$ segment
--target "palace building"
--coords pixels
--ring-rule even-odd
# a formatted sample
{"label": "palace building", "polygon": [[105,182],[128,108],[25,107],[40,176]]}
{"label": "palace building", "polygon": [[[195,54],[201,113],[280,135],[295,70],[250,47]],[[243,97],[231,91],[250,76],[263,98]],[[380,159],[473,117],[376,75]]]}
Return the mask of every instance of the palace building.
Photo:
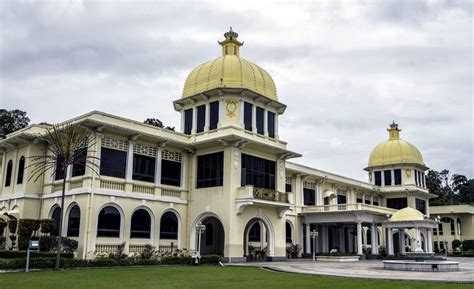
{"label": "palace building", "polygon": [[[94,258],[96,254],[113,252],[125,241],[125,253],[139,253],[148,243],[160,250],[186,249],[197,250],[198,238],[196,226],[201,223],[205,226],[200,249],[201,254],[220,254],[226,262],[240,262],[252,257],[256,248],[264,252],[267,260],[282,260],[286,258],[289,244],[301,244],[300,256],[327,253],[333,250],[365,256],[376,256],[385,252],[389,255],[402,254],[407,251],[432,252],[434,240],[432,234],[438,223],[430,219],[429,199],[435,197],[426,189],[425,174],[427,167],[419,150],[400,136],[401,129],[394,122],[389,126],[387,140],[377,145],[370,154],[366,168],[369,182],[353,179],[293,162],[302,155],[287,149],[287,143],[279,137],[279,119],[287,107],[279,99],[276,87],[269,73],[259,66],[241,57],[242,42],[237,40],[238,34],[230,30],[219,44],[222,49],[221,55],[194,68],[186,79],[181,97],[173,102],[174,109],[181,114],[181,130],[176,132],[101,112],[94,111],[63,122],[79,124],[93,131],[95,138],[94,146],[86,153],[97,158],[98,173],[80,165],[67,167],[64,225],[54,231],[79,241],[78,256],[82,258]],[[30,156],[46,153],[45,144],[38,141],[38,136],[47,130],[47,124],[33,124],[0,140],[1,160],[0,213],[2,218],[58,219],[63,175],[50,172],[36,182],[29,179],[31,172],[27,169]],[[313,239],[311,231],[317,231],[318,235]]]}

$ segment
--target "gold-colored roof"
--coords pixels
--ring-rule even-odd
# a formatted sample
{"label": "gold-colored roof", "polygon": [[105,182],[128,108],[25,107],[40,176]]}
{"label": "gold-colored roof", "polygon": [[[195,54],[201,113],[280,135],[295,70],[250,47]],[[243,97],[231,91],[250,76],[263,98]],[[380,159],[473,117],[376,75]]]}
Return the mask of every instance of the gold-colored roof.
{"label": "gold-colored roof", "polygon": [[424,215],[419,211],[415,209],[408,207],[401,209],[396,212],[391,216],[390,221],[411,221],[424,220]]}
{"label": "gold-colored roof", "polygon": [[388,140],[377,145],[372,151],[369,158],[368,167],[380,166],[394,164],[419,164],[424,166],[423,158],[419,150],[415,146],[404,140],[400,139],[399,134],[401,130],[399,129],[397,124],[393,123],[388,130],[389,132],[389,140]]}
{"label": "gold-colored roof", "polygon": [[231,30],[223,35],[227,38],[219,43],[222,47],[222,56],[202,64],[193,69],[187,78],[183,89],[182,98],[184,98],[205,92],[217,88],[230,88],[247,89],[276,101],[278,100],[277,96],[276,87],[272,78],[269,73],[259,66],[239,56],[239,50],[243,43],[237,40],[238,34]]}

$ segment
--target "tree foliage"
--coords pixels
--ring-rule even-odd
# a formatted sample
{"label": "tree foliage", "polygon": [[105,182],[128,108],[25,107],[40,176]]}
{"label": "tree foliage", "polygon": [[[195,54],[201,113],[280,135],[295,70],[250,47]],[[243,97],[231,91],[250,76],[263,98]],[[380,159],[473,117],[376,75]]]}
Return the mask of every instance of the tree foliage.
{"label": "tree foliage", "polygon": [[27,116],[26,112],[16,109],[12,110],[0,109],[0,139],[11,133],[25,127],[29,124],[30,120]]}
{"label": "tree foliage", "polygon": [[163,124],[159,119],[155,118],[147,118],[144,122],[145,124],[149,124],[157,127],[162,128],[173,131],[175,131],[175,127],[165,126]]}
{"label": "tree foliage", "polygon": [[440,172],[433,170],[427,172],[426,183],[429,192],[438,196],[437,198],[430,199],[430,205],[453,205],[474,203],[474,179],[468,179],[465,175],[456,174],[450,175],[449,170],[443,170]]}

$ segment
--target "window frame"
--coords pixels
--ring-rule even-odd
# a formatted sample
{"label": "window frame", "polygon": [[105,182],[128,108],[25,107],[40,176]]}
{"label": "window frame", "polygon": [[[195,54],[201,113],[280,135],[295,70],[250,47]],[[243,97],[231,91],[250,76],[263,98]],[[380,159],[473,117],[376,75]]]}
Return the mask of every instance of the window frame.
{"label": "window frame", "polygon": [[193,108],[189,108],[189,109],[184,110],[184,129],[183,133],[189,135],[193,134],[192,133],[193,125]]}
{"label": "window frame", "polygon": [[271,160],[254,156],[249,154],[241,153],[241,186],[252,185],[256,188],[262,188],[271,190],[275,190],[276,186],[276,161]]}
{"label": "window frame", "polygon": [[224,151],[212,153],[197,156],[196,177],[196,187],[197,189],[213,187],[218,187],[223,186],[224,164]]}
{"label": "window frame", "polygon": [[[179,234],[180,226],[179,219],[176,213],[171,211],[164,212],[160,219],[160,229],[159,233],[160,239],[171,240],[178,240],[179,238]],[[176,223],[176,230],[174,233],[172,230],[167,232],[163,232],[163,227],[164,229],[163,223],[164,223],[163,219],[169,216],[173,216]],[[175,234],[175,239],[174,237],[168,238],[168,237],[173,235],[174,236]]]}
{"label": "window frame", "polygon": [[18,167],[17,180],[16,184],[21,184],[23,183],[25,168],[25,157],[23,156],[21,156],[19,162]]}
{"label": "window frame", "polygon": [[[178,162],[171,160],[166,159],[162,159],[161,164],[161,184],[166,185],[178,187],[181,187],[182,181],[182,166],[183,166],[182,162]],[[176,174],[174,176],[170,173],[169,175],[168,172],[172,172]],[[167,167],[168,164],[171,167]],[[179,173],[179,179],[178,177],[177,179],[178,175]]]}
{"label": "window frame", "polygon": [[[116,207],[112,205],[105,205],[99,212],[97,220],[97,228],[96,237],[99,238],[120,238],[122,234],[123,223],[121,211]],[[100,228],[100,224],[107,225],[105,226],[110,225],[110,220],[107,220],[107,222],[101,220],[101,216],[102,212],[106,213],[105,212],[106,209],[110,209],[112,211],[116,211],[113,216],[115,219],[118,215],[118,228],[104,228],[106,227]],[[114,220],[114,222],[117,222],[117,220]],[[116,227],[117,224],[114,224],[115,226]]]}
{"label": "window frame", "polygon": [[[149,211],[143,208],[137,208],[133,213],[130,220],[130,239],[151,239],[152,233],[153,222],[152,221],[152,216]],[[146,215],[147,219],[145,220],[145,224],[135,223],[134,224],[134,219],[139,217],[141,217],[136,214],[143,214],[142,216]],[[135,220],[135,222],[139,221],[143,221],[141,220]]]}
{"label": "window frame", "polygon": [[13,162],[14,161],[10,160],[7,162],[7,166],[5,180],[5,187],[10,187],[11,185],[11,181],[13,173]]}
{"label": "window frame", "polygon": [[219,121],[219,101],[214,101],[209,103],[209,111],[210,109],[209,115],[210,113],[209,122],[209,130],[212,130],[217,129]]}
{"label": "window frame", "polygon": [[248,102],[244,102],[244,115],[243,119],[244,123],[244,129],[248,131],[252,131],[253,127],[253,104]]}
{"label": "window frame", "polygon": [[204,132],[206,123],[206,105],[205,104],[197,106],[196,111],[197,116],[196,119],[196,133],[199,133]]}
{"label": "window frame", "polygon": [[133,153],[132,179],[135,180],[146,182],[154,183],[155,179],[155,175],[156,167],[155,169],[156,162],[156,158],[151,156]]}
{"label": "window frame", "polygon": [[[67,237],[79,237],[80,233],[80,232],[81,211],[79,205],[75,204],[69,210],[67,222],[67,231],[66,233]],[[76,219],[78,220],[74,220],[74,224],[77,223],[77,229],[74,225],[74,228],[71,228],[71,216],[73,213],[76,208],[78,211],[79,216]],[[77,230],[77,234],[76,232]]]}
{"label": "window frame", "polygon": [[[101,147],[101,158],[99,171],[100,175],[118,178],[124,179],[126,178],[126,174],[127,158],[128,154],[126,151],[105,147]],[[115,162],[117,160],[116,156],[120,154],[121,157],[120,164],[123,160],[123,170],[116,169],[117,166]],[[108,161],[104,156],[109,153],[114,154]],[[105,162],[111,166],[109,167],[104,167]]]}
{"label": "window frame", "polygon": [[264,135],[265,131],[265,109],[261,107],[257,106],[256,107],[256,132],[259,134]]}

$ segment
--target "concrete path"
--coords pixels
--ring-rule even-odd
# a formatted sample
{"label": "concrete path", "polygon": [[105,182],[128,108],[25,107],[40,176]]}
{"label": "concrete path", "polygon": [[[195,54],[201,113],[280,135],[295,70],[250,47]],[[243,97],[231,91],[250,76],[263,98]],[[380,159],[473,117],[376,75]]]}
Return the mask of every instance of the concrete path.
{"label": "concrete path", "polygon": [[307,274],[335,276],[342,277],[370,278],[377,279],[411,280],[434,281],[453,282],[474,283],[474,258],[460,257],[456,258],[448,258],[449,261],[459,262],[459,271],[453,272],[420,272],[400,271],[384,270],[382,261],[378,260],[365,260],[357,262],[320,262],[322,261],[313,262],[309,260],[291,260],[284,262],[266,262],[248,263],[230,264],[236,266],[246,266],[263,267],[278,271]]}

